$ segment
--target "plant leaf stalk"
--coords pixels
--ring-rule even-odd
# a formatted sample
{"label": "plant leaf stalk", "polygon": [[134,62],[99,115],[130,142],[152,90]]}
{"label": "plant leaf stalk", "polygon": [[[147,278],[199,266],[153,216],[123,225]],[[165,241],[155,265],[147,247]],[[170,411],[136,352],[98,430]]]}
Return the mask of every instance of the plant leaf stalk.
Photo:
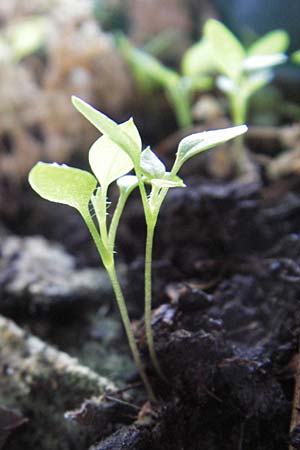
{"label": "plant leaf stalk", "polygon": [[120,195],[120,201],[117,206],[111,223],[113,228],[110,227],[110,233],[107,235],[106,214],[106,209],[99,209],[99,221],[102,225],[100,234],[104,232],[104,236],[109,236],[105,246],[99,234],[95,225],[90,216],[84,218],[97,248],[99,254],[102,260],[111,282],[118,306],[128,341],[136,366],[137,367],[150,399],[154,401],[155,397],[153,390],[146,374],[134,336],[129,317],[124,297],[117,274],[115,267],[114,255],[113,251],[116,232],[120,217],[128,195]]}

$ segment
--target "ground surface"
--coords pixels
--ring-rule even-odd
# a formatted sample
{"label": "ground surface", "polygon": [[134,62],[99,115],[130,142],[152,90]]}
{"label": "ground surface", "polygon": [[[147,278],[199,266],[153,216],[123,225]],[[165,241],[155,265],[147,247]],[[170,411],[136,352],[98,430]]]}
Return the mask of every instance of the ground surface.
{"label": "ground surface", "polygon": [[[68,440],[49,427],[49,420],[36,422],[46,437],[30,441],[36,430],[33,406],[1,394],[1,402],[7,409],[17,411],[25,420],[15,420],[3,448],[9,450],[25,448],[47,450],[51,448],[84,450],[91,445],[93,449],[180,450],[255,450],[288,449],[290,441],[289,432],[299,347],[300,315],[300,184],[296,178],[291,177],[270,183],[262,176],[261,181],[214,181],[198,177],[188,179],[188,189],[174,191],[169,194],[158,225],[159,229],[155,244],[154,277],[154,311],[153,324],[159,360],[168,382],[159,381],[149,366],[149,372],[159,400],[156,405],[144,404],[145,398],[140,390],[118,393],[99,402],[99,391],[92,394],[90,387],[79,395],[76,390],[72,401],[72,382],[67,402],[55,402],[55,424],[59,416],[63,422],[65,411],[78,408],[89,398],[79,411],[68,414]],[[62,267],[69,273],[55,284],[50,263],[50,282],[41,279],[41,273],[35,269],[36,279],[24,282],[24,252],[28,245],[7,243],[9,238],[3,234],[1,241],[1,261],[2,267],[0,311],[51,344],[80,358],[80,362],[115,381],[121,386],[137,381],[127,353],[117,315],[111,306],[111,294],[104,277],[99,287],[92,268],[83,275],[82,268],[96,264],[95,254],[91,251],[82,256],[88,240],[75,216],[66,214],[66,223],[73,231],[73,241],[64,237],[64,243],[75,255],[75,260],[61,257]],[[132,317],[140,318],[142,314],[143,219],[134,198],[127,212],[120,236],[127,238],[119,247],[119,258],[128,264],[124,280]],[[148,361],[142,322],[136,326],[136,333],[146,362]],[[59,227],[52,212],[41,219]],[[44,382],[40,390],[34,390],[36,398],[45,399]],[[65,279],[77,280],[77,296]],[[55,239],[55,232],[46,229],[46,234]],[[36,380],[27,386],[29,390],[36,388]],[[27,226],[26,233],[31,235],[35,230]],[[78,236],[78,245],[74,245],[74,236]],[[71,438],[75,436],[82,433],[82,439]],[[294,431],[293,438],[296,446],[297,435]],[[89,277],[88,290],[85,276]],[[31,263],[27,272],[32,273]]]}

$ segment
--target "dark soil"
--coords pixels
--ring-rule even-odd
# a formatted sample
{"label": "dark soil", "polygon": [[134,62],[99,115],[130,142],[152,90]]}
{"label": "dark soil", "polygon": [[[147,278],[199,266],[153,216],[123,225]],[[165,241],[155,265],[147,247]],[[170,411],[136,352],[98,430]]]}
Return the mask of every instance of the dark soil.
{"label": "dark soil", "polygon": [[[289,433],[294,394],[300,329],[300,185],[298,178],[283,179],[271,184],[263,178],[262,182],[216,181],[195,177],[186,181],[189,187],[184,190],[178,189],[169,193],[159,221],[155,244],[154,277],[154,299],[153,326],[158,356],[166,381],[159,380],[151,369],[146,348],[143,322],[136,324],[137,337],[158,399],[156,404],[145,403],[138,414],[144,400],[120,394],[114,397],[88,401],[68,416],[76,422],[78,427],[90,427],[97,441],[91,448],[95,450],[149,450],[283,450],[300,440],[296,429]],[[119,251],[121,259],[128,263],[126,289],[132,317],[141,317],[143,300],[143,220],[137,201],[133,198],[129,205],[122,228]],[[54,338],[55,326],[54,322],[45,336],[67,351],[67,345]],[[78,326],[78,317],[66,325],[67,329]],[[66,313],[72,305],[66,301],[63,307]],[[85,265],[79,253],[80,266]],[[89,264],[95,259],[91,252]],[[81,249],[88,238],[83,238]]]}

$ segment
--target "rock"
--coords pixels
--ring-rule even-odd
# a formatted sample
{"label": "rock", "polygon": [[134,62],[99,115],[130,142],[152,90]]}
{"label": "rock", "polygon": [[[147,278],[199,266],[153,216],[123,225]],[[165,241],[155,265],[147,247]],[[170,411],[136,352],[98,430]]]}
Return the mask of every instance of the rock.
{"label": "rock", "polygon": [[94,395],[100,395],[105,391],[111,391],[115,389],[114,384],[107,379],[100,376],[88,368],[79,364],[77,360],[64,353],[57,350],[46,343],[22,330],[12,321],[0,316],[0,403],[10,409],[16,408],[30,419],[24,426],[22,433],[11,437],[7,449],[36,448],[43,450],[64,449],[76,449],[81,450],[92,444],[92,437],[78,428],[75,424],[64,420],[64,413],[67,409],[74,408],[88,398]]}
{"label": "rock", "polygon": [[19,308],[28,312],[46,312],[57,307],[68,306],[70,302],[80,308],[86,308],[88,303],[100,304],[103,299],[111,294],[110,284],[105,272],[97,269],[76,269],[75,258],[69,254],[59,245],[50,243],[46,239],[39,237],[22,238],[14,236],[0,239],[0,279],[1,311]]}

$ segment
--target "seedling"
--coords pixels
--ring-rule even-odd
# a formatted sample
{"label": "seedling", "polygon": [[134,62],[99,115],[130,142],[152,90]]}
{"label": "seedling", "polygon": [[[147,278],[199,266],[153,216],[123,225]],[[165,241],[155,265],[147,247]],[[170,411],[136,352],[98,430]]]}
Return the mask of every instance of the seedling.
{"label": "seedling", "polygon": [[[177,173],[186,161],[197,154],[244,133],[248,129],[244,125],[226,129],[193,134],[184,138],[179,144],[174,163],[170,173],[164,164],[149,147],[142,151],[141,137],[132,119],[120,125],[79,98],[72,97],[73,103],[80,113],[85,117],[103,134],[91,147],[89,153],[89,163],[94,174],[64,165],[39,163],[34,166],[29,175],[29,181],[32,187],[41,197],[54,202],[66,204],[77,209],[86,223],[110,278],[133,356],[150,398],[155,398],[144,369],[131,326],[124,298],[115,267],[115,243],[118,226],[126,202],[131,192],[138,186],[141,196],[147,228],[145,258],[145,324],[148,347],[152,362],[158,373],[162,375],[156,355],[151,327],[152,271],[152,252],[154,233],[160,208],[169,189],[176,187],[185,187],[183,181],[178,177]],[[108,221],[108,211],[110,207],[108,200],[108,188],[114,182],[118,183],[119,197],[110,221]],[[94,223],[90,209],[92,204],[98,225]],[[127,175],[134,168],[135,175]]]}
{"label": "seedling", "polygon": [[[229,101],[233,124],[236,125],[246,123],[249,105],[249,101],[252,95],[272,80],[273,74],[271,68],[286,61],[287,57],[284,53],[287,49],[289,44],[289,38],[287,33],[282,30],[275,30],[255,41],[247,50],[241,43],[222,23],[213,19],[209,19],[204,27],[204,40],[207,50],[208,59],[210,68],[214,68],[220,75],[216,78],[217,85],[225,94]],[[237,163],[244,157],[240,147],[236,155]]]}
{"label": "seedling", "polygon": [[31,16],[33,17],[28,17],[20,23],[14,25],[10,25],[6,30],[0,33],[0,63],[17,63],[25,57],[34,53],[40,49],[44,43],[46,32],[46,20],[41,16]]}
{"label": "seedling", "polygon": [[138,82],[143,87],[146,92],[149,88],[149,84],[155,84],[162,87],[174,111],[178,125],[183,129],[192,126],[193,121],[192,114],[192,102],[193,96],[196,92],[209,90],[212,86],[212,77],[206,73],[193,73],[189,71],[189,66],[184,63],[185,58],[183,56],[181,74],[174,70],[163,65],[157,58],[146,52],[140,49],[133,47],[129,41],[123,35],[119,35],[117,39],[118,46],[124,57],[131,66]]}
{"label": "seedling", "polygon": [[238,125],[244,123],[247,117],[247,111],[250,97],[257,91],[268,83],[272,78],[271,68],[286,61],[287,57],[284,53],[287,49],[289,44],[289,38],[287,33],[282,30],[274,30],[256,41],[247,49],[241,44],[241,42],[220,22],[211,18],[206,24],[204,28],[204,35],[211,50],[211,58],[217,70],[221,75],[217,79],[217,83],[220,89],[223,90],[229,99],[233,120],[233,124]]}

